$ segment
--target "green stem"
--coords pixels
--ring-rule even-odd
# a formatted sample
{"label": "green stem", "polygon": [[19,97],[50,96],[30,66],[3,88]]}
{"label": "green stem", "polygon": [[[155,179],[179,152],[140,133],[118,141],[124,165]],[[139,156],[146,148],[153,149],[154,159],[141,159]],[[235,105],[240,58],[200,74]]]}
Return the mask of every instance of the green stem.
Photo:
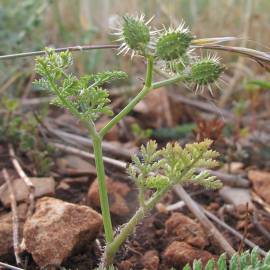
{"label": "green stem", "polygon": [[[53,92],[55,92],[57,96],[61,101],[66,108],[76,117],[81,120],[83,120],[82,119],[81,115],[73,105],[64,97],[62,95],[58,88],[58,87],[55,83],[49,72],[46,72],[46,76],[50,85],[51,89],[52,87]],[[46,70],[46,66],[44,64],[44,70]]]}
{"label": "green stem", "polygon": [[144,218],[145,214],[151,210],[161,198],[168,190],[171,187],[168,187],[156,193],[148,200],[144,207],[140,207],[135,214],[123,228],[117,236],[113,241],[113,242],[108,245],[107,246],[105,252],[105,265],[108,266],[112,264],[113,262],[114,257],[119,248],[128,237],[133,231],[137,224]]}
{"label": "green stem", "polygon": [[61,101],[71,112],[74,115],[79,119],[86,124],[93,142],[93,146],[95,158],[96,167],[99,191],[100,202],[103,220],[105,234],[105,238],[107,243],[111,243],[113,239],[113,230],[110,213],[108,195],[106,185],[105,172],[103,160],[102,147],[102,139],[96,131],[95,124],[91,121],[86,121],[72,104],[65,98],[61,94],[57,86],[54,82],[49,73],[46,74],[46,75],[52,89],[57,95]]}
{"label": "green stem", "polygon": [[131,102],[130,102],[112,119],[101,129],[99,133],[102,138],[113,126],[114,126],[125,116],[136,106],[136,104],[140,102],[152,88],[153,67],[153,61],[154,61],[152,56],[149,56],[147,60],[147,70],[146,75],[145,84],[143,88],[138,94],[138,95],[133,98]]}
{"label": "green stem", "polygon": [[183,75],[177,75],[177,76],[158,82],[152,84],[152,89],[156,89],[159,88],[172,84],[179,82],[184,80],[184,79]]}
{"label": "green stem", "polygon": [[102,138],[113,126],[114,126],[126,115],[135,107],[137,103],[141,101],[152,89],[156,89],[162,87],[181,81],[183,81],[184,77],[182,75],[178,75],[172,78],[158,82],[151,84],[152,79],[153,63],[153,59],[148,59],[148,63],[147,70],[145,85],[142,90],[138,93],[138,95],[134,97],[132,101],[124,107],[124,109],[119,112],[114,118],[101,129],[99,133]]}
{"label": "green stem", "polygon": [[108,195],[106,185],[106,183],[104,165],[102,151],[102,141],[99,135],[95,134],[96,135],[92,136],[93,145],[97,175],[99,189],[99,193],[101,209],[102,213],[105,236],[106,243],[111,243],[113,239],[113,230],[110,213]]}

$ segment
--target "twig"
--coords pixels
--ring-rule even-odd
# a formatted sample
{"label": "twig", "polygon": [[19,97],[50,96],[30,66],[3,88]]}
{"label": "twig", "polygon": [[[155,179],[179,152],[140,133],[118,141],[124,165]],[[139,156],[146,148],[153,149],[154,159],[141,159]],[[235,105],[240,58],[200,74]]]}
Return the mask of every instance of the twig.
{"label": "twig", "polygon": [[[76,148],[57,143],[50,143],[50,145],[66,152],[80,156],[85,158],[94,160],[95,157],[94,154],[92,154],[82,150],[80,150]],[[103,159],[105,163],[115,166],[122,169],[126,169],[126,162],[121,161],[117,160],[107,157],[104,156]]]}
{"label": "twig", "polygon": [[250,58],[254,60],[268,71],[270,71],[270,66],[269,68],[270,60],[270,54],[265,52],[258,51],[256,50],[243,47],[228,46],[218,45],[205,45],[201,46],[196,46],[197,48],[208,49],[218,50],[231,52],[233,53],[237,53]]}
{"label": "twig", "polygon": [[[106,49],[116,49],[120,46],[118,45],[84,45],[82,46],[73,46],[60,48],[56,48],[55,51],[58,52],[62,52],[67,50],[70,51],[85,51],[89,50]],[[43,50],[40,51],[36,51],[21,53],[12,54],[0,56],[0,60],[8,59],[12,59],[20,57],[36,56],[41,55],[43,55],[47,52]]]}
{"label": "twig", "polygon": [[19,268],[5,263],[0,262],[0,266],[7,268],[5,269],[18,270],[25,270],[23,268]]}
{"label": "twig", "polygon": [[253,211],[253,222],[254,224],[261,233],[269,240],[270,240],[270,233],[265,228],[259,221],[257,216],[256,211]]}
{"label": "twig", "polygon": [[[79,135],[66,132],[60,130],[55,128],[53,128],[47,124],[45,126],[48,131],[52,134],[73,144],[78,145],[78,143],[82,144],[84,146],[88,146],[93,147],[92,140]],[[102,142],[102,148],[103,146],[104,150],[118,156],[121,156],[129,159],[131,154],[132,154],[131,151],[126,150],[121,147],[117,146],[105,141]]]}
{"label": "twig", "polygon": [[222,221],[213,214],[210,212],[204,209],[203,210],[207,216],[219,225],[221,226],[230,232],[235,236],[242,240],[243,238],[244,243],[250,247],[252,248],[256,247],[258,248],[258,252],[263,256],[264,256],[268,253],[259,247],[254,243],[246,238],[240,233],[230,226]]}
{"label": "twig", "polygon": [[196,202],[192,199],[186,191],[179,185],[178,185],[174,187],[174,189],[177,194],[186,204],[189,209],[196,217],[202,225],[206,231],[208,231],[210,236],[215,240],[216,244],[217,244],[230,256],[231,256],[236,252],[233,248],[218,230],[207,217]]}
{"label": "twig", "polygon": [[19,255],[20,251],[19,236],[19,220],[18,216],[16,199],[13,187],[11,182],[10,177],[6,169],[3,169],[2,172],[4,178],[7,184],[10,195],[11,205],[12,212],[12,216],[13,236],[13,241],[14,253],[16,261],[16,262],[19,266],[21,263],[21,259]]}
{"label": "twig", "polygon": [[29,204],[27,216],[31,216],[32,215],[34,211],[35,199],[35,188],[33,184],[29,178],[23,170],[21,166],[16,158],[13,146],[10,144],[8,145],[9,153],[10,157],[13,165],[15,169],[28,188],[29,194]]}
{"label": "twig", "polygon": [[217,115],[220,115],[230,122],[235,121],[235,117],[232,113],[227,110],[216,107],[217,106],[213,107],[209,102],[205,102],[189,98],[184,96],[180,94],[176,94],[172,92],[168,92],[169,96],[170,96],[176,101],[195,107],[205,111],[207,111]]}

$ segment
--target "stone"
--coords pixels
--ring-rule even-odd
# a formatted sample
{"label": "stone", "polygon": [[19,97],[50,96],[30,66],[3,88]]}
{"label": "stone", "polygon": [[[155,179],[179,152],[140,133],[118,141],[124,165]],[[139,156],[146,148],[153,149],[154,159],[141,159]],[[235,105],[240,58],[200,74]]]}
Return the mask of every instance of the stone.
{"label": "stone", "polygon": [[166,221],[165,226],[166,231],[168,235],[175,236],[176,236],[178,240],[184,241],[191,245],[199,248],[203,248],[209,244],[209,242],[205,233],[201,226],[196,222],[190,218],[180,213],[177,212],[172,214],[170,218]]}
{"label": "stone", "polygon": [[[50,195],[54,194],[55,190],[55,182],[54,178],[50,177],[37,178],[33,177],[28,179],[30,179],[30,180],[33,184],[35,188],[35,194],[34,192],[35,197],[40,197],[46,195]],[[24,181],[20,178],[16,179],[12,182],[12,183],[17,203],[18,202],[28,200],[29,195],[29,191],[27,186]],[[0,195],[0,199],[3,204],[5,207],[9,207],[11,203],[10,198],[10,194],[8,190],[8,185],[4,184]]]}
{"label": "stone", "polygon": [[57,165],[61,172],[72,175],[74,174],[87,175],[94,177],[96,176],[96,169],[94,165],[93,165],[89,162],[77,156],[73,155],[67,155],[62,158],[58,158],[57,161]]}
{"label": "stone", "polygon": [[250,170],[248,173],[248,177],[251,181],[252,182],[254,191],[267,203],[270,204],[270,173],[256,170]]}
{"label": "stone", "polygon": [[[9,256],[9,254],[13,254],[13,229],[12,212],[9,212],[9,213],[1,215],[0,218],[0,259],[4,256]],[[23,227],[23,224],[26,218],[27,209],[27,205],[26,204],[22,204],[17,207],[18,216],[19,220],[19,235],[21,235]]]}
{"label": "stone", "polygon": [[143,256],[141,260],[141,263],[144,268],[142,269],[145,270],[158,270],[159,264],[159,256],[157,251],[155,250],[148,250]]}
{"label": "stone", "polygon": [[[106,184],[109,197],[110,210],[112,214],[123,217],[127,215],[128,214],[130,210],[128,205],[125,199],[125,196],[129,193],[130,189],[130,188],[126,183],[118,182],[120,181],[113,180],[107,177],[106,180]],[[99,191],[98,184],[98,180],[96,179],[92,184],[89,189],[88,194],[88,200],[91,206],[96,208],[100,208]]]}
{"label": "stone", "polygon": [[67,258],[81,249],[87,243],[95,239],[102,226],[102,219],[101,215],[89,207],[68,203],[54,198],[44,197],[37,201],[35,213],[25,222],[23,234],[26,252],[27,251],[32,254],[34,260],[41,268],[51,266],[60,266]]}
{"label": "stone", "polygon": [[237,188],[226,186],[223,187],[223,188],[219,190],[219,193],[220,195],[225,201],[226,202],[233,205],[235,207],[246,207],[247,204],[248,206],[248,208],[252,210],[253,206],[251,195],[249,191],[249,189],[241,188]]}
{"label": "stone", "polygon": [[164,260],[171,266],[177,267],[181,267],[178,269],[182,269],[186,264],[190,264],[192,267],[192,264],[195,259],[200,260],[201,260],[202,264],[205,265],[209,259],[216,257],[209,252],[204,250],[199,250],[184,242],[176,241],[174,241],[167,247],[163,255]]}

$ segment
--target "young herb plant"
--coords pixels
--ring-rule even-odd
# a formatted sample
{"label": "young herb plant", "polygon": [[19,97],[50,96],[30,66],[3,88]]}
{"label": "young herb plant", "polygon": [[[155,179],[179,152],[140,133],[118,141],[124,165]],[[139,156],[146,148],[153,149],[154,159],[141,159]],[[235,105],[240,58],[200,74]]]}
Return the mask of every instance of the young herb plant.
{"label": "young herb plant", "polygon": [[[193,266],[191,268],[188,264],[182,269],[185,270],[215,270],[213,269],[222,270],[265,270],[270,269],[270,252],[268,252],[263,261],[259,257],[258,251],[255,247],[250,253],[250,251],[246,251],[239,255],[238,253],[234,254],[227,264],[226,255],[224,254],[220,256],[216,263],[214,259],[209,260],[205,266],[204,268],[200,260],[196,260],[193,262]],[[170,269],[173,270],[175,269]]]}
{"label": "young herb plant", "polygon": [[[161,87],[167,86],[177,82],[182,82],[195,86],[196,91],[207,88],[211,91],[211,84],[216,84],[224,68],[219,62],[218,57],[208,57],[200,59],[193,55],[192,44],[194,39],[191,33],[183,23],[177,28],[164,29],[160,31],[152,31],[149,25],[152,20],[145,22],[144,16],[133,17],[129,16],[124,16],[117,32],[119,39],[122,43],[119,49],[119,54],[131,52],[131,56],[139,55],[146,59],[147,65],[144,85],[141,91],[116,115],[98,132],[94,123],[100,115],[105,114],[110,116],[114,113],[110,110],[108,92],[103,87],[105,83],[118,79],[125,79],[127,75],[120,71],[109,71],[83,76],[79,78],[68,72],[72,64],[72,56],[68,51],[57,54],[51,49],[47,49],[46,55],[36,59],[36,71],[42,77],[37,83],[45,89],[49,89],[55,96],[53,103],[68,110],[88,128],[93,144],[98,181],[102,214],[104,226],[106,245],[101,267],[107,267],[112,266],[114,257],[119,248],[133,231],[135,227],[173,185],[178,184],[195,183],[211,189],[220,187],[221,183],[214,176],[210,176],[208,172],[196,173],[197,168],[210,168],[217,165],[217,152],[210,150],[211,140],[205,140],[199,143],[188,144],[183,148],[177,143],[173,144],[169,143],[165,148],[159,150],[155,141],[149,141],[146,145],[141,147],[142,160],[136,156],[132,156],[132,163],[127,167],[127,172],[138,188],[139,194],[139,208],[132,218],[123,227],[118,234],[114,236],[109,207],[108,196],[106,188],[101,142],[105,134],[136,106],[149,92]],[[171,74],[171,78],[158,82],[153,82],[153,70],[155,64],[160,65]],[[150,189],[152,195],[146,195]]]}

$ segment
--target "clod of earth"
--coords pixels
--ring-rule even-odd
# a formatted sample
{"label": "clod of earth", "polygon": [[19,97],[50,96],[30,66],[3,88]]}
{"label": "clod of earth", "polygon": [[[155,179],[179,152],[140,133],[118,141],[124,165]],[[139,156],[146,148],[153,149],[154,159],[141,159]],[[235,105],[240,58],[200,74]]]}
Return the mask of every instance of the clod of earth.
{"label": "clod of earth", "polygon": [[[214,257],[210,252],[203,250],[199,250],[184,242],[175,241],[169,245],[166,249],[163,255],[164,260],[171,266],[178,267],[183,267],[187,264],[193,265],[192,264],[195,259],[199,260],[200,259],[204,265],[205,264],[206,264],[208,260]],[[183,268],[178,268],[181,269]]]}
{"label": "clod of earth", "polygon": [[[125,197],[130,191],[130,187],[125,183],[119,182],[120,181],[115,181],[107,177],[106,181],[107,189],[109,194],[110,206],[110,212],[118,216],[122,217],[126,216],[129,212],[130,210],[126,200]],[[88,198],[90,205],[96,208],[100,207],[99,193],[98,184],[97,178],[92,184],[89,189],[88,194]]]}
{"label": "clod of earth", "polygon": [[268,172],[264,172],[256,170],[252,170],[248,172],[248,177],[251,181],[252,182],[254,191],[267,203],[270,204],[270,173]]}
{"label": "clod of earth", "polygon": [[190,218],[180,213],[173,213],[171,217],[166,221],[165,225],[166,231],[169,236],[172,236],[177,238],[177,240],[184,241],[191,245],[195,247],[202,248],[203,248],[209,244],[207,237],[205,233],[200,225]]}
{"label": "clod of earth", "polygon": [[[46,195],[50,195],[54,194],[55,190],[55,182],[54,178],[50,177],[38,178],[32,177],[34,178],[30,178],[30,180],[33,184],[35,188],[35,194],[34,192],[35,197],[40,197]],[[29,190],[27,186],[23,180],[19,178],[13,181],[13,187],[15,192],[15,196],[18,203],[19,202],[27,200],[29,196]],[[10,193],[9,193],[7,184],[4,184],[2,189],[1,187],[0,199],[3,204],[5,207],[9,207],[11,203],[10,197]]]}
{"label": "clod of earth", "polygon": [[101,215],[89,207],[72,204],[53,198],[45,197],[38,200],[36,206],[36,210],[33,216],[26,220],[23,234],[25,242],[25,247],[28,252],[32,254],[34,261],[41,267],[47,267],[51,265],[55,266],[59,266],[71,255],[80,249],[96,237],[102,226],[102,219]]}
{"label": "clod of earth", "polygon": [[151,270],[158,270],[160,259],[159,261],[159,256],[157,251],[155,250],[148,250],[144,255],[141,260],[142,264],[144,267],[144,269]]}

